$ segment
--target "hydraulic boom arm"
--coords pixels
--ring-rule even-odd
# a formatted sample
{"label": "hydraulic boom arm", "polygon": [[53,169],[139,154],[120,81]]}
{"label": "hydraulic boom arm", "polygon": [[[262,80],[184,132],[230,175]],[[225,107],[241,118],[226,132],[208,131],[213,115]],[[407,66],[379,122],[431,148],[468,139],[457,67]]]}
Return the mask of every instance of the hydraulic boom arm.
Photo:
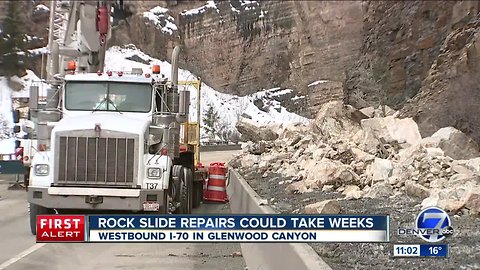
{"label": "hydraulic boom arm", "polygon": [[50,26],[48,47],[50,51],[47,70],[48,74],[48,79],[52,79],[55,74],[64,74],[68,61],[75,60],[77,64],[77,71],[82,72],[96,72],[103,69],[105,56],[106,44],[111,35],[110,18],[110,9],[113,1],[70,1],[52,0],[50,12]]}

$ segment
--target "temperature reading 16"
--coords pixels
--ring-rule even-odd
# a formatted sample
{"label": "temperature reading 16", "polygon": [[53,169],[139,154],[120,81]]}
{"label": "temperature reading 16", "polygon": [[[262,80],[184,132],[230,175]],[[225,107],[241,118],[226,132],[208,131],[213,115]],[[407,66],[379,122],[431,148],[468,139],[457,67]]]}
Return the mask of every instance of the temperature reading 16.
{"label": "temperature reading 16", "polygon": [[429,247],[429,250],[430,254],[437,255],[442,248],[443,247],[438,247],[439,246],[435,247]]}

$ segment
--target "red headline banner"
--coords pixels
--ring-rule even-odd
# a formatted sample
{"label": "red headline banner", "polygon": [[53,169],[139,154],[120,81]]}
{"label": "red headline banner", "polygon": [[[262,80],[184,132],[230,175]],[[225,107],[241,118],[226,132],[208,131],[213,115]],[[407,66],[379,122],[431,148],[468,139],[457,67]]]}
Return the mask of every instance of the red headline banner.
{"label": "red headline banner", "polygon": [[85,242],[85,216],[81,215],[37,215],[37,242]]}

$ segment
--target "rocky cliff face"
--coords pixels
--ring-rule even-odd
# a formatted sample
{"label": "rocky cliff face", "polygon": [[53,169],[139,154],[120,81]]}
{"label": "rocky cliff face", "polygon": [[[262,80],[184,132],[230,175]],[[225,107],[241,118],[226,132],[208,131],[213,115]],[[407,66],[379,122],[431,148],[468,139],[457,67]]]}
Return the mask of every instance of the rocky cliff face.
{"label": "rocky cliff face", "polygon": [[404,106],[402,115],[413,116],[419,124],[423,135],[428,136],[441,127],[448,126],[455,126],[476,140],[480,142],[480,110],[478,105],[480,102],[480,19],[475,19],[466,25],[451,32],[446,38],[417,95]]}
{"label": "rocky cliff face", "polygon": [[364,17],[364,39],[358,62],[348,70],[345,86],[346,99],[349,103],[359,107],[370,105],[387,104],[397,109],[402,109],[403,116],[412,116],[418,122],[422,136],[428,136],[443,126],[454,126],[480,142],[480,131],[478,115],[480,111],[474,104],[478,104],[480,97],[478,93],[479,74],[478,40],[480,3],[476,1],[446,1],[442,2],[425,1],[419,2],[403,1],[388,5],[382,2],[372,1],[366,5]]}
{"label": "rocky cliff face", "polygon": [[[219,1],[142,1],[124,0],[134,15],[115,27],[110,45],[121,45],[133,43],[149,54],[158,58],[168,60],[175,45],[184,45],[181,66],[192,71],[217,90],[240,95],[244,95],[265,88],[281,87],[295,90],[290,95],[281,98],[283,105],[296,112],[308,116],[314,115],[321,105],[328,101],[342,99],[358,108],[385,104],[402,111],[403,115],[415,117],[424,136],[429,135],[440,127],[452,125],[480,141],[480,129],[477,119],[478,90],[479,64],[477,38],[480,2],[474,1],[362,1],[344,1],[338,2],[316,1],[251,1],[241,0]],[[164,8],[151,9],[159,5]]]}
{"label": "rocky cliff face", "polygon": [[479,3],[475,1],[421,1],[417,2],[409,1],[388,2],[372,1],[365,4],[363,31],[363,42],[359,61],[347,71],[346,89],[348,102],[359,107],[384,103],[396,108],[402,107],[406,101],[417,94],[432,65],[439,55],[442,45],[450,33],[464,26],[471,20],[478,16]]}
{"label": "rocky cliff face", "polygon": [[[355,1],[347,2],[295,1],[217,1],[213,7],[203,2],[196,2],[197,11],[181,12],[185,9],[191,8],[194,3],[179,1],[174,5],[170,4],[168,13],[174,18],[179,30],[172,34],[166,34],[161,31],[153,31],[155,26],[150,22],[144,27],[145,20],[140,12],[130,20],[129,37],[120,41],[123,43],[128,40],[136,43],[143,50],[158,57],[167,59],[175,43],[184,45],[183,67],[193,71],[215,89],[239,95],[245,95],[264,88],[287,87],[295,89],[300,97],[294,102],[290,102],[290,107],[303,114],[314,113],[325,95],[314,89],[318,87],[307,87],[310,83],[320,80],[330,80],[335,86],[344,81],[346,68],[352,64],[359,51],[362,39],[361,33],[362,25],[362,3]],[[338,97],[338,86],[333,91]],[[142,6],[143,10],[147,10],[148,6]]]}

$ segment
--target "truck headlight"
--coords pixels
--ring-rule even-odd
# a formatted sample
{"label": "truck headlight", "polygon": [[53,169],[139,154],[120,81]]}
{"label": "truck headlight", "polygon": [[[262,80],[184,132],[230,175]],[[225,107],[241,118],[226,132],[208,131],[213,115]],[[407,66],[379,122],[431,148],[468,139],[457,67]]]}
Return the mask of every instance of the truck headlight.
{"label": "truck headlight", "polygon": [[40,176],[45,176],[49,174],[49,165],[47,164],[37,164],[36,166],[35,164],[34,171],[35,175]]}
{"label": "truck headlight", "polygon": [[150,178],[161,178],[161,168],[148,168],[147,171],[147,177]]}

